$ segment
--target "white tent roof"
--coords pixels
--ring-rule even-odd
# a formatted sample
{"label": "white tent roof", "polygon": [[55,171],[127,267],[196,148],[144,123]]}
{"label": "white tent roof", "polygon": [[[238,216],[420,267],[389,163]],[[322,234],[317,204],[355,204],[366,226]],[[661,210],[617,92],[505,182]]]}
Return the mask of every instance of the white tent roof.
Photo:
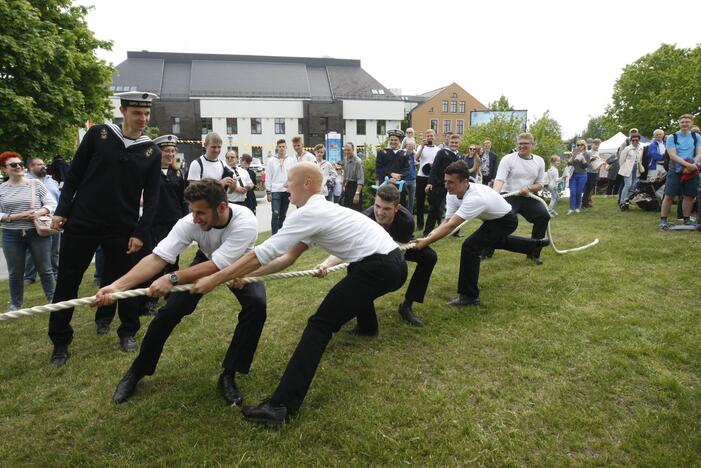
{"label": "white tent roof", "polygon": [[621,132],[619,132],[607,140],[602,142],[599,147],[599,154],[615,154],[618,149],[621,145],[625,141],[627,137]]}

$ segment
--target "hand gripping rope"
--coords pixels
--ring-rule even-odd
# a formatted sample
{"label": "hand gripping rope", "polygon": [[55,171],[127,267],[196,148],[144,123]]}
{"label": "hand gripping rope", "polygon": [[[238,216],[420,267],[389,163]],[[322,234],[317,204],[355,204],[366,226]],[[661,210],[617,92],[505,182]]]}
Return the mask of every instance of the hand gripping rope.
{"label": "hand gripping rope", "polygon": [[[36,314],[62,310],[81,305],[90,305],[96,296],[81,298],[12,311],[0,314],[0,321],[8,320]],[[283,272],[257,277],[246,277],[241,280],[245,283],[253,283],[281,279],[297,278],[314,276],[319,270],[311,269],[301,271]],[[564,254],[583,250],[600,243],[598,238],[588,244],[571,249],[561,250],[554,245],[549,224],[547,226],[547,235],[550,240],[550,245],[557,254]],[[140,288],[111,294],[114,299],[124,299],[146,295],[148,288]],[[342,263],[326,269],[329,274],[346,268],[349,263]],[[192,284],[174,286],[171,292],[179,292],[190,291]],[[405,251],[414,247],[414,242],[399,245],[400,250]],[[544,206],[547,206],[544,200],[530,192],[529,197],[539,200]],[[468,221],[468,219],[454,229],[451,234],[462,228]],[[511,192],[503,195],[504,198],[516,195],[520,192]]]}

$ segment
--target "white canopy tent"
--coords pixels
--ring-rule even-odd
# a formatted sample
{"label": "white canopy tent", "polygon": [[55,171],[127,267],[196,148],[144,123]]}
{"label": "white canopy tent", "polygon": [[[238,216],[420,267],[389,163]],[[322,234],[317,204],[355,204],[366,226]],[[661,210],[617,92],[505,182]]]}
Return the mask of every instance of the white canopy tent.
{"label": "white canopy tent", "polygon": [[625,141],[627,137],[621,132],[619,132],[607,140],[602,142],[599,147],[599,154],[604,155],[602,154],[611,155],[616,154],[618,149]]}

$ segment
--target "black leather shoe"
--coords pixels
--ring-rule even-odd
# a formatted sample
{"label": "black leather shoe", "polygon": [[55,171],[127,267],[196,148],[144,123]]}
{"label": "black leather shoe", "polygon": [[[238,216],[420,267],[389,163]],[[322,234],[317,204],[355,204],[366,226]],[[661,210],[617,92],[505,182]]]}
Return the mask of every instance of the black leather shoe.
{"label": "black leather shoe", "polygon": [[244,407],[242,410],[243,415],[246,420],[253,422],[265,424],[276,427],[280,426],[284,423],[288,413],[286,407],[282,405],[272,405],[269,398],[261,402],[258,406],[252,407]]}
{"label": "black leather shoe", "polygon": [[422,320],[417,316],[413,312],[412,308],[404,303],[401,303],[398,310],[400,315],[404,320],[410,324],[415,326],[420,327],[424,325]]}
{"label": "black leather shoe", "polygon": [[125,337],[120,337],[120,347],[123,352],[136,352],[138,349],[138,345],[136,340],[134,336],[127,336]]}
{"label": "black leather shoe", "polygon": [[129,398],[133,395],[137,384],[142,377],[135,372],[130,368],[120,381],[119,381],[112,399],[114,403],[119,404],[127,402]]}
{"label": "black leather shoe", "polygon": [[355,336],[375,337],[378,336],[378,330],[368,331],[360,330],[357,325],[356,326],[346,332],[350,335]]}
{"label": "black leather shoe", "polygon": [[235,374],[233,373],[223,372],[220,376],[218,382],[218,387],[223,397],[227,403],[238,406],[240,406],[243,400],[242,395],[235,381]]}
{"label": "black leather shoe", "polygon": [[51,358],[50,363],[56,366],[62,366],[66,363],[70,356],[67,345],[56,345],[53,350]]}
{"label": "black leather shoe", "polygon": [[455,298],[445,304],[452,306],[475,306],[480,305],[480,301],[479,297],[477,298],[470,298],[466,295],[460,294]]}
{"label": "black leather shoe", "polygon": [[109,333],[110,331],[110,324],[108,323],[97,323],[96,326],[96,331],[98,335],[104,335]]}
{"label": "black leather shoe", "polygon": [[535,265],[537,265],[539,266],[544,264],[543,260],[538,256],[529,255],[528,254],[527,259],[533,261]]}

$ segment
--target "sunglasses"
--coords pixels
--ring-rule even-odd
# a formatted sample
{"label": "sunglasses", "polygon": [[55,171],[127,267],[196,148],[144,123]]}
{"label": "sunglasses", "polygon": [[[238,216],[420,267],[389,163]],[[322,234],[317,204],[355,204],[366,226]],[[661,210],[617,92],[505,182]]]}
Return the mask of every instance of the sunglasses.
{"label": "sunglasses", "polygon": [[12,162],[7,164],[9,167],[14,168],[20,167],[23,168],[25,167],[23,163],[19,162]]}
{"label": "sunglasses", "polygon": [[575,145],[578,147],[583,147],[586,145],[580,144]]}

